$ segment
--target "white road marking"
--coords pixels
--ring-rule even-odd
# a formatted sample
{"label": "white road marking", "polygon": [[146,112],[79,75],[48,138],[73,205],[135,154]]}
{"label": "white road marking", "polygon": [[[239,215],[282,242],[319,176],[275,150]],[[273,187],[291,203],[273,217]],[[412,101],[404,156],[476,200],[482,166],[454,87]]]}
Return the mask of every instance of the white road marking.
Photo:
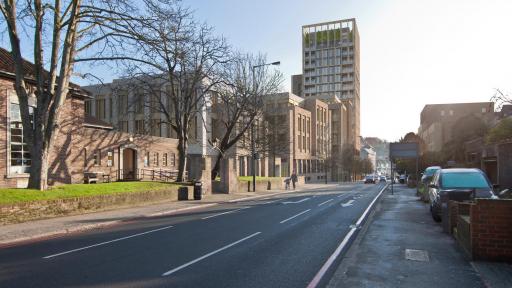
{"label": "white road marking", "polygon": [[353,205],[353,202],[356,200],[350,200],[345,203],[342,203],[341,206],[343,207],[347,207]]}
{"label": "white road marking", "polygon": [[340,198],[346,195],[344,194],[343,194],[336,197]]}
{"label": "white road marking", "polygon": [[272,200],[274,201],[270,201],[259,203],[262,204],[268,204],[273,203],[279,200]]}
{"label": "white road marking", "polygon": [[285,204],[294,204],[301,203],[310,199],[309,197],[307,198],[306,198],[296,201],[287,201],[281,203]]}
{"label": "white road marking", "polygon": [[71,250],[51,255],[43,257],[43,259],[47,259],[67,254],[79,251],[85,250],[91,248],[100,246],[127,239],[140,236],[151,233],[171,228],[174,226],[167,226],[165,227],[164,227],[148,231],[128,236],[123,237],[108,241],[103,242],[88,246]]}
{"label": "white road marking", "polygon": [[203,220],[219,216],[232,213],[245,209],[246,209],[251,207],[243,207],[241,208],[229,211],[216,214],[212,215],[202,218]]}
{"label": "white road marking", "polygon": [[357,230],[360,225],[365,218],[376,201],[387,187],[387,184],[378,194],[373,200],[364,212],[360,217],[356,223],[349,231],[344,238],[340,244],[327,260],[312,280],[308,285],[307,288],[313,288],[317,287],[320,282],[336,259],[341,253],[345,247],[349,242],[351,238]]}
{"label": "white road marking", "polygon": [[260,234],[262,232],[257,232],[255,233],[250,235],[246,237],[234,242],[216,250],[193,260],[173,269],[166,272],[162,274],[162,277],[168,276],[180,270],[198,262],[202,260],[220,252],[238,244],[242,242]]}
{"label": "white road marking", "polygon": [[284,220],[279,223],[282,224],[299,216],[310,211],[312,209],[308,209],[306,210],[301,212],[295,215]]}
{"label": "white road marking", "polygon": [[334,200],[335,199],[330,199],[328,200],[323,202],[317,205],[320,206],[321,206],[329,202]]}

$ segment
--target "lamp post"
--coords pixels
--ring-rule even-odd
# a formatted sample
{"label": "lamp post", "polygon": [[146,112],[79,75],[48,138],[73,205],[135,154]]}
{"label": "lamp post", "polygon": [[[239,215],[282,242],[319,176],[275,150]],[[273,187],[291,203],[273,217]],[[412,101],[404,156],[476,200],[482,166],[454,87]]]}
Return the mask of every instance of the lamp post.
{"label": "lamp post", "polygon": [[[251,125],[251,145],[252,167],[252,180],[253,192],[255,192],[256,168],[256,156],[255,139],[254,124],[254,120],[253,118]],[[256,80],[255,69],[267,66],[273,65],[275,66],[280,65],[280,61],[275,61],[277,62],[268,63],[252,66],[251,68],[253,76],[253,85],[255,89],[256,93],[257,93]]]}

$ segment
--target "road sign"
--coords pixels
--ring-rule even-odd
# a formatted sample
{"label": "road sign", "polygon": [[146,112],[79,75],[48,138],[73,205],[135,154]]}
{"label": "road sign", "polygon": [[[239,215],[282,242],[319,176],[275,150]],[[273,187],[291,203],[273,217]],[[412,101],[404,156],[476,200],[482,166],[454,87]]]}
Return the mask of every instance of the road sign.
{"label": "road sign", "polygon": [[389,147],[390,154],[390,158],[394,159],[395,158],[417,158],[419,154],[418,149],[419,151],[419,147],[418,143],[390,143],[390,149]]}

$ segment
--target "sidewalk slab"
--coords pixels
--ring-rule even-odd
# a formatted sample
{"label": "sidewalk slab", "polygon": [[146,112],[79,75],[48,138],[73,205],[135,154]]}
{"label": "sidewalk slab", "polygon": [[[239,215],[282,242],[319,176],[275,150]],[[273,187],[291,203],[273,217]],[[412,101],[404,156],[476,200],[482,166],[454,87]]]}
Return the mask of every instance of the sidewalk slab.
{"label": "sidewalk slab", "polygon": [[442,232],[442,227],[434,222],[431,217],[428,206],[418,200],[415,189],[407,188],[403,185],[395,185],[394,196],[388,190],[377,207],[374,214],[360,233],[334,273],[327,287],[466,287],[485,287],[484,283],[451,236]]}
{"label": "sidewalk slab", "polygon": [[26,222],[22,223],[0,226],[0,248],[18,244],[22,242],[33,241],[40,239],[55,237],[70,233],[74,233],[94,229],[105,228],[109,226],[120,224],[125,221],[141,218],[154,217],[166,215],[188,210],[210,207],[221,203],[242,201],[267,197],[275,195],[298,192],[317,189],[339,184],[307,184],[297,189],[285,191],[281,190],[271,190],[259,192],[249,192],[230,194],[217,194],[209,195],[200,200],[178,201],[172,201],[164,202],[142,206],[95,212],[78,215],[60,217]]}

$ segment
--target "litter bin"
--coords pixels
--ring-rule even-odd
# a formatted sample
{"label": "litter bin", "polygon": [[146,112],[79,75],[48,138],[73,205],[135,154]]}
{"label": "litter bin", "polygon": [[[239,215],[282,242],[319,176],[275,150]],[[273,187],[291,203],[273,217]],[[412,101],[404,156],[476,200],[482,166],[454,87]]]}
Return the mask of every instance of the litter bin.
{"label": "litter bin", "polygon": [[194,183],[194,200],[201,200],[202,198],[202,182],[198,181]]}

